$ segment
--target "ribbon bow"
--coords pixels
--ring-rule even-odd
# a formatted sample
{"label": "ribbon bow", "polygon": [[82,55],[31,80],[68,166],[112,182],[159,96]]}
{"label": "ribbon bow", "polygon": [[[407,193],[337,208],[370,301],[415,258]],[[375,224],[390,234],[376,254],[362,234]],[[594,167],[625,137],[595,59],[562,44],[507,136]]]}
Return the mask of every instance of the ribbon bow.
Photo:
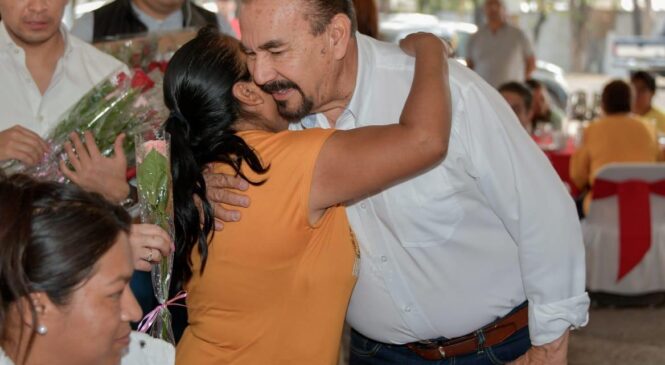
{"label": "ribbon bow", "polygon": [[651,214],[649,195],[654,194],[665,196],[665,180],[649,183],[644,181],[632,180],[621,182],[616,182],[600,179],[596,179],[593,185],[593,200],[600,199],[618,195],[620,244],[618,281],[620,280],[639,264],[650,248],[652,239]]}
{"label": "ribbon bow", "polygon": [[179,301],[178,300],[186,298],[187,294],[185,291],[181,291],[174,297],[166,302],[159,305],[145,316],[139,323],[138,327],[138,331],[145,333],[151,328],[158,315],[161,310],[165,309],[170,306],[177,306],[186,307],[186,306],[175,302]]}

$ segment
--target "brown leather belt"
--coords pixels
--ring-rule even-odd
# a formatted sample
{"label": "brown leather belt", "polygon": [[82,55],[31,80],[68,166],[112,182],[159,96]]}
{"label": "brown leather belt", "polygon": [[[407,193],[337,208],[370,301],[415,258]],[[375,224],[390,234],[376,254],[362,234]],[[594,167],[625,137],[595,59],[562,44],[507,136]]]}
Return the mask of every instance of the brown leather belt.
{"label": "brown leather belt", "polygon": [[[524,305],[525,306],[471,334],[447,340],[439,341],[423,341],[410,343],[403,345],[423,358],[429,360],[439,360],[452,357],[470,354],[478,351],[483,348],[491,347],[499,344],[515,333],[528,325],[528,306]],[[484,339],[481,345],[481,333]]]}

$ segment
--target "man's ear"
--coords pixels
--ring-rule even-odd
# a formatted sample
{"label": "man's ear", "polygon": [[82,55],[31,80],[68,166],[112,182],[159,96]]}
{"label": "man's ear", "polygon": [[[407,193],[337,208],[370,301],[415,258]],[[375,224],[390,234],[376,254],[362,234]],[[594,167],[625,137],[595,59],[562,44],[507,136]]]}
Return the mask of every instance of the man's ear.
{"label": "man's ear", "polygon": [[249,81],[240,81],[233,84],[232,92],[235,98],[243,104],[249,106],[257,106],[263,103],[263,99],[258,93],[257,86],[253,82]]}
{"label": "man's ear", "polygon": [[343,58],[346,55],[351,36],[353,37],[351,21],[347,15],[338,12],[331,20],[329,26],[329,35],[334,57],[338,60]]}

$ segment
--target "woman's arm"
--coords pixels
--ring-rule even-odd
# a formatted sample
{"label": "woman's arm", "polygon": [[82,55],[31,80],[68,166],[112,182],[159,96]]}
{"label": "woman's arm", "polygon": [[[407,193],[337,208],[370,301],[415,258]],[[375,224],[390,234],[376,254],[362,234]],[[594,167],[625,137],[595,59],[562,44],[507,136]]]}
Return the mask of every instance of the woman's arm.
{"label": "woman's arm", "polygon": [[310,198],[310,221],[316,221],[326,208],[376,192],[398,181],[414,175],[439,162],[446,156],[451,125],[451,103],[448,79],[448,68],[445,44],[433,34],[419,33],[409,36],[399,44],[405,52],[416,57],[413,82],[398,124],[358,128],[353,130],[336,132],[325,143],[316,162],[312,183]]}

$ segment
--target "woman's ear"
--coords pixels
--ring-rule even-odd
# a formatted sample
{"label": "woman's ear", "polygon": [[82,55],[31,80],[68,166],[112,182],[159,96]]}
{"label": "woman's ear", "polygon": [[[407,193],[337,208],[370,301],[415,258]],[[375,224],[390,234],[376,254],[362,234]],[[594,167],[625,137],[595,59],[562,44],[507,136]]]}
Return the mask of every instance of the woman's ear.
{"label": "woman's ear", "polygon": [[256,90],[257,86],[253,82],[249,81],[240,81],[233,84],[232,92],[235,98],[243,104],[250,106],[256,106],[262,104],[263,100],[260,94]]}

